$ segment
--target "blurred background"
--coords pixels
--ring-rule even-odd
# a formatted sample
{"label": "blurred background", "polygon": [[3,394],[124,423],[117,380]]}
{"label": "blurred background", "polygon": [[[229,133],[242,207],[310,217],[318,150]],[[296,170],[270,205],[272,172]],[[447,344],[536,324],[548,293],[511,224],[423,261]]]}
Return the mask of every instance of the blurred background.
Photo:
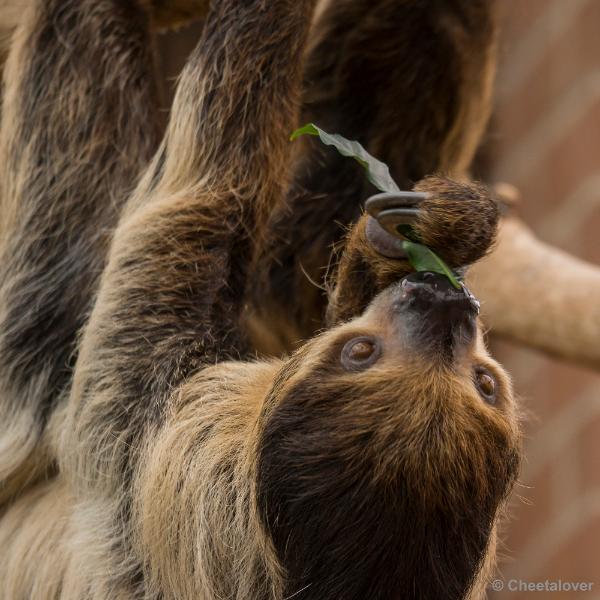
{"label": "blurred background", "polygon": [[[518,211],[541,239],[582,258],[600,265],[600,0],[502,0],[502,30],[495,110],[479,161],[479,170],[488,182],[507,181],[517,186],[523,196]],[[512,374],[522,403],[530,413],[526,424],[525,461],[520,482],[511,501],[511,521],[504,532],[500,576],[506,587],[501,593],[490,591],[490,599],[557,598],[600,600],[600,374],[546,357],[538,353],[492,338],[493,352]],[[162,68],[167,78],[175,78],[186,56],[198,39],[200,24],[160,37]],[[546,581],[595,582],[591,592],[510,592],[506,584],[511,578],[531,582]]]}
{"label": "blurred background", "polygon": [[[503,22],[496,92],[496,107],[485,145],[487,180],[512,182],[522,193],[519,213],[542,240],[600,266],[600,2],[596,0],[502,0]],[[493,599],[531,597],[600,599],[600,375],[494,339],[493,350],[512,375],[523,405],[532,413],[526,426],[525,461],[520,483],[512,500],[512,517],[504,537],[502,580],[519,579],[531,582],[553,580],[595,582],[592,592],[549,593],[503,592],[489,594]]]}

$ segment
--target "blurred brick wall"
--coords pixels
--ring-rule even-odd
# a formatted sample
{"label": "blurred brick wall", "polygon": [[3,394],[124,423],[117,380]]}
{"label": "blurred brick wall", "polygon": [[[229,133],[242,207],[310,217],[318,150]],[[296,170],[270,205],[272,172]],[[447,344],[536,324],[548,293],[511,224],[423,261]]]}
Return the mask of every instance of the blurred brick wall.
{"label": "blurred brick wall", "polygon": [[[489,178],[514,183],[523,192],[520,213],[542,239],[578,256],[600,265],[600,0],[502,0],[504,25],[500,51],[501,60],[497,83],[497,106],[492,128],[488,136]],[[489,594],[493,599],[538,598],[600,599],[600,375],[503,343],[494,343],[494,351],[512,374],[523,404],[532,414],[526,429],[526,460],[520,482],[513,499],[513,517],[506,532],[501,577],[505,584],[504,592]],[[505,589],[512,578],[532,582],[553,580],[595,582],[591,592],[510,592]]]}

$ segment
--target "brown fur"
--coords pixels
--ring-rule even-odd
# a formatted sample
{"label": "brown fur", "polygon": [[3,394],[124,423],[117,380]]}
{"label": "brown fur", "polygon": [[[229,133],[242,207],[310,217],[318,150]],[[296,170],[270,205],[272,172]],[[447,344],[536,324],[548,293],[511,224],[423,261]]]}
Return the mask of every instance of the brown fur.
{"label": "brown fur", "polygon": [[52,467],[42,463],[44,426],[56,405],[65,398],[73,370],[76,336],[91,306],[112,233],[123,204],[141,169],[147,164],[157,144],[158,129],[153,122],[155,98],[145,14],[132,2],[45,2],[30,4],[16,33],[6,68],[0,139],[1,224],[0,229],[0,261],[2,265],[0,292],[0,471],[0,503],[21,485],[20,465],[27,460],[39,472]]}
{"label": "brown fur", "polygon": [[[461,598],[482,593],[493,566],[497,518],[519,467],[518,423],[509,379],[486,352],[480,332],[444,361],[414,333],[415,321],[396,316],[397,281],[409,271],[406,262],[382,259],[364,237],[364,216],[351,228],[333,280],[329,312],[332,327],[302,345],[290,356],[260,362],[248,328],[248,301],[255,296],[255,280],[273,255],[272,209],[285,215],[292,162],[287,136],[298,122],[302,61],[314,0],[224,0],[213,4],[203,34],[180,79],[166,135],[125,206],[122,202],[156,143],[150,123],[156,118],[145,17],[138,5],[115,0],[38,0],[20,26],[6,73],[1,150],[8,160],[2,179],[10,249],[37,239],[32,233],[46,232],[36,251],[7,253],[2,275],[3,410],[10,415],[6,495],[0,526],[0,597],[89,599],[230,598],[244,599]],[[451,234],[453,257],[473,259],[486,252],[496,227],[488,195],[480,188],[437,179],[422,182],[436,191],[420,231],[421,237]],[[339,362],[343,343],[360,335],[375,336],[384,347],[379,361],[369,370],[349,373]],[[435,158],[454,148],[459,129],[454,116],[436,134],[424,135],[417,120],[414,135]],[[499,380],[497,405],[486,405],[473,384],[473,367],[484,364]],[[488,40],[487,12],[468,12],[460,0],[440,14],[442,28],[479,17]],[[456,225],[455,203],[484,231],[475,239]],[[23,483],[23,468],[30,458],[50,480]],[[43,305],[43,324],[15,319],[23,305],[36,315]],[[322,14],[326,26],[345,12]],[[341,3],[352,17],[353,3]],[[364,273],[351,266],[362,260]]]}

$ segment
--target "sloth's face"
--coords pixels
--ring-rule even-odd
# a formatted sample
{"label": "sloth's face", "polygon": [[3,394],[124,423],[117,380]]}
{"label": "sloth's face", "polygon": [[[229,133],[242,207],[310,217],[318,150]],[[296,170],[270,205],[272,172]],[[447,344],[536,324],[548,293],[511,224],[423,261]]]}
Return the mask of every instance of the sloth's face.
{"label": "sloth's face", "polygon": [[505,372],[487,353],[477,321],[477,307],[474,299],[451,288],[441,276],[416,274],[380,294],[361,317],[329,331],[304,346],[287,362],[273,385],[262,416],[257,489],[260,513],[289,577],[290,594],[308,585],[300,598],[460,598],[468,590],[483,560],[499,507],[515,480],[519,459],[519,437],[511,384]]}

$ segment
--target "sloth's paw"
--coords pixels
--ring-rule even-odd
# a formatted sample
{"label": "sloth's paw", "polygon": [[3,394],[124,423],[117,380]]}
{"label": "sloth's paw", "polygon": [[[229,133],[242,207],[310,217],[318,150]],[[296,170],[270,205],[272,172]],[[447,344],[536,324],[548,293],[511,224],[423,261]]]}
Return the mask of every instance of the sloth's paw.
{"label": "sloth's paw", "polygon": [[367,201],[366,208],[371,216],[367,225],[367,238],[377,251],[388,258],[403,258],[402,243],[403,235],[426,245],[439,255],[453,268],[461,267],[475,262],[487,253],[495,238],[500,213],[497,203],[489,189],[479,183],[464,183],[437,176],[430,176],[420,181],[411,192],[396,194],[380,194]]}

